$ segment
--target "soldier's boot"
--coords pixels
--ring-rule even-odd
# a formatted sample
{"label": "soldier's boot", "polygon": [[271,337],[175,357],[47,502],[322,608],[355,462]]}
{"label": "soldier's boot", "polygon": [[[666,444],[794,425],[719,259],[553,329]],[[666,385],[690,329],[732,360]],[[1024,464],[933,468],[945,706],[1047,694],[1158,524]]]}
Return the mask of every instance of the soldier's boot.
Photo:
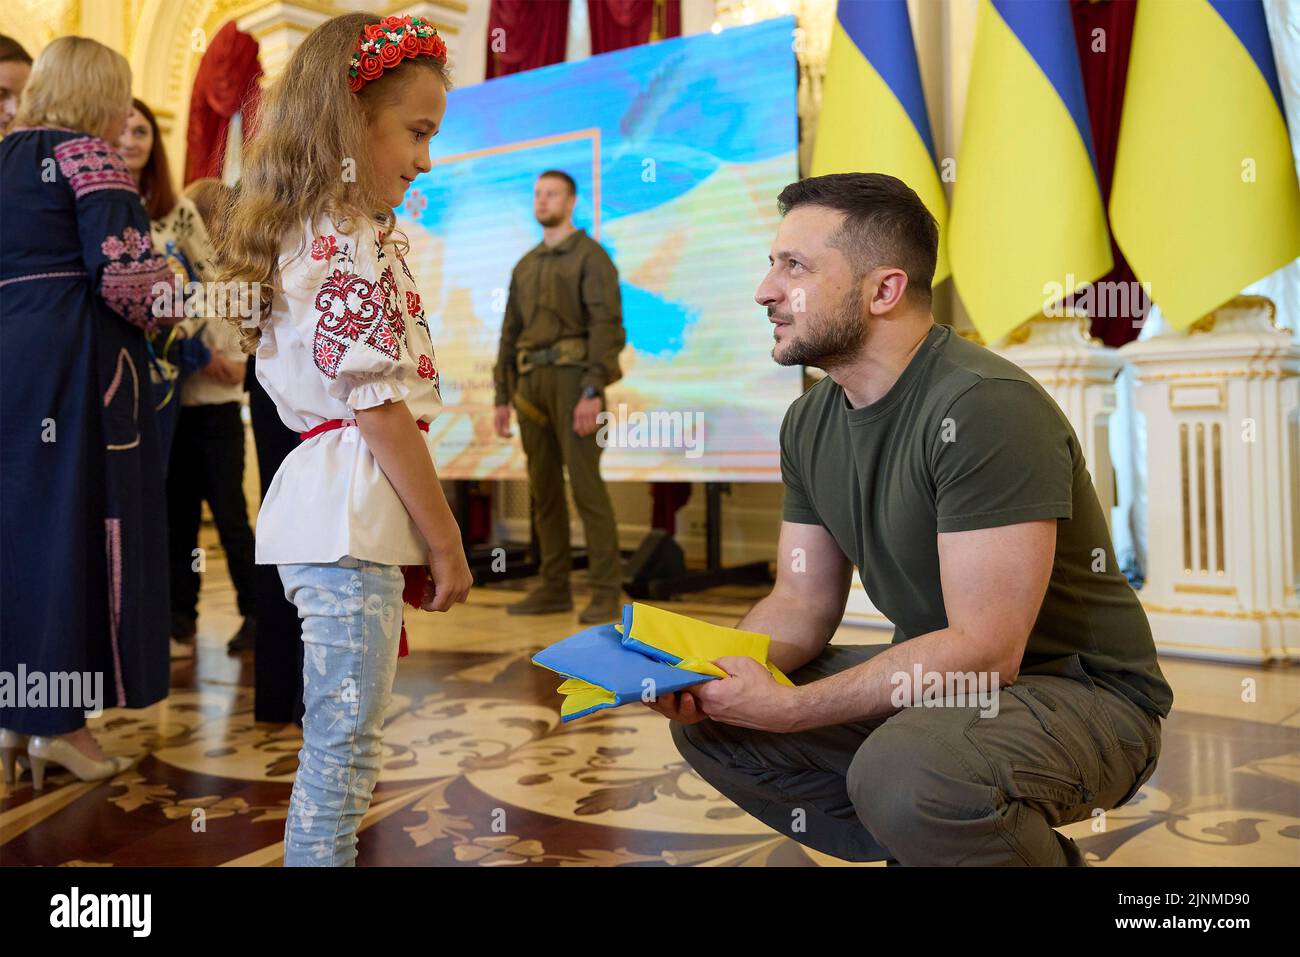
{"label": "soldier's boot", "polygon": [[583,624],[600,624],[618,621],[622,616],[623,601],[621,591],[614,591],[594,592],[591,601],[579,616],[579,622]]}
{"label": "soldier's boot", "polygon": [[566,589],[562,590],[553,586],[542,586],[533,590],[522,600],[506,607],[506,612],[511,615],[534,615],[567,612],[573,609],[572,594]]}

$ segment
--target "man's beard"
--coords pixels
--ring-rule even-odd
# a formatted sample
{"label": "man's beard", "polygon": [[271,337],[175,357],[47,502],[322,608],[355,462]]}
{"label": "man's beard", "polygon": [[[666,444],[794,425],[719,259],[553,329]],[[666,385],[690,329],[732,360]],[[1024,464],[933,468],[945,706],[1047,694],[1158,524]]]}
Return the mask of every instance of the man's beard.
{"label": "man's beard", "polygon": [[536,216],[538,223],[545,228],[555,227],[564,223],[566,217],[561,213],[554,213],[547,216]]}
{"label": "man's beard", "polygon": [[827,371],[851,361],[858,353],[866,337],[866,327],[862,317],[862,298],[860,288],[856,285],[843,298],[838,308],[831,313],[808,317],[802,330],[792,336],[783,353],[778,355],[777,346],[773,346],[772,357],[780,365],[807,365]]}

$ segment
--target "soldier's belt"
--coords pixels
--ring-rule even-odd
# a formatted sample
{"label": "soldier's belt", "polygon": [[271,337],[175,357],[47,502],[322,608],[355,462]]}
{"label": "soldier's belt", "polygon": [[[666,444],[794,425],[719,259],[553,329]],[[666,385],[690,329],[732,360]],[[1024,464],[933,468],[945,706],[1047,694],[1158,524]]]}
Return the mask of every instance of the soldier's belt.
{"label": "soldier's belt", "polygon": [[534,368],[546,366],[567,366],[584,365],[587,353],[587,341],[585,337],[569,337],[556,340],[549,348],[531,350],[519,350],[516,355],[516,366],[519,374],[525,374]]}

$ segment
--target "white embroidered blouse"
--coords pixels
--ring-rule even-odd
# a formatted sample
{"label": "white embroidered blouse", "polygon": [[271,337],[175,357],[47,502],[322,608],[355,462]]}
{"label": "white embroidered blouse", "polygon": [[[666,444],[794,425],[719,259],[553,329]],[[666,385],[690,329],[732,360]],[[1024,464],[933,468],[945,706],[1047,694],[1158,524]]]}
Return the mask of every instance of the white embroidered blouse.
{"label": "white embroidered blouse", "polygon": [[[416,419],[430,424],[442,408],[433,347],[414,278],[392,243],[382,243],[378,225],[364,221],[345,235],[328,216],[283,240],[270,319],[264,321],[255,365],[257,377],[275,403],[283,423],[302,434],[331,419],[352,420],[356,411],[403,399]],[[355,426],[329,430],[304,441],[288,455],[274,478],[258,515],[255,560],[260,564],[332,563],[345,556],[390,565],[425,564],[428,547]],[[432,438],[421,432],[433,457]]]}

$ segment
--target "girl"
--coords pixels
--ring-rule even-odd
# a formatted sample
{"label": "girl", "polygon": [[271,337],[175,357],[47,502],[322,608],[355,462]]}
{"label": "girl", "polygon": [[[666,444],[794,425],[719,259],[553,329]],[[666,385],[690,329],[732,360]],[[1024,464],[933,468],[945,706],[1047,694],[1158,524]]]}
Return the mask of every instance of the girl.
{"label": "girl", "polygon": [[[0,565],[0,673],[102,675],[103,706],[147,707],[167,696],[169,676],[166,611],[155,596],[166,589],[166,531],[153,509],[163,497],[162,466],[153,405],[148,399],[146,333],[171,320],[154,309],[155,286],[171,282],[168,266],[152,247],[148,217],[120,155],[113,146],[131,107],[131,74],[126,58],[91,39],[69,36],[53,40],[38,56],[12,128],[0,147],[0,373],[5,391],[0,407]],[[84,700],[46,707],[0,706],[0,761],[7,781],[22,750],[28,751],[35,789],[42,789],[46,764],[59,764],[82,780],[105,779],[130,766],[126,756],[105,756],[85,725],[90,703]]]}
{"label": "girl", "polygon": [[445,44],[423,19],[349,14],[325,22],[305,39],[265,98],[233,205],[224,218],[217,253],[223,280],[260,284],[261,315],[243,319],[245,348],[256,355],[256,374],[285,422],[302,440],[276,473],[258,516],[257,562],[278,564],[286,595],[298,608],[305,643],[303,742],[286,825],[285,865],[355,864],[356,828],[368,808],[379,771],[382,725],[399,651],[405,566],[420,566],[415,597],[426,610],[443,611],[464,600],[472,582],[456,522],[441,491],[426,433],[441,406],[433,348],[416,284],[403,258],[407,244],[394,231],[394,213],[412,179],[430,168],[429,143],[441,124],[448,86]]}

